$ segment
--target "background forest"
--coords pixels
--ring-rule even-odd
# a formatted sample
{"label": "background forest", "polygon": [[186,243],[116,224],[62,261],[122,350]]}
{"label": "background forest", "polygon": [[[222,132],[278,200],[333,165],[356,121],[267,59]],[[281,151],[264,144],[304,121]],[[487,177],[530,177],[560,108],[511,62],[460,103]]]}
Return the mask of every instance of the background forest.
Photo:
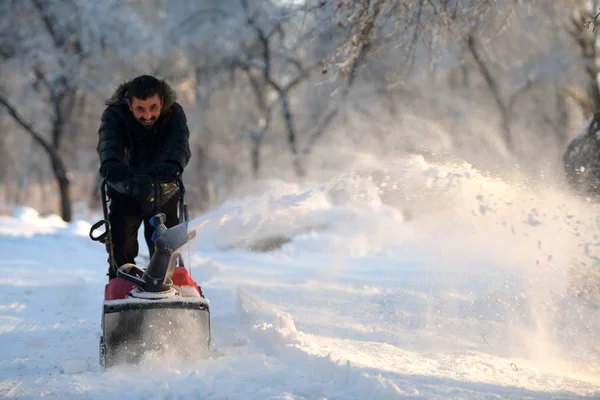
{"label": "background forest", "polygon": [[192,160],[184,174],[190,207],[194,213],[205,211],[234,195],[242,195],[263,179],[304,180],[328,177],[353,168],[359,160],[370,157],[382,161],[419,153],[430,161],[466,161],[479,170],[536,184],[560,184],[562,168],[561,157],[569,138],[579,132],[600,103],[598,37],[600,30],[594,28],[600,1],[552,0],[195,0],[1,0],[0,9],[0,212],[22,204],[69,219],[75,214],[99,209],[98,184],[97,130],[104,103],[120,82],[148,72],[164,78],[176,88],[191,130]]}

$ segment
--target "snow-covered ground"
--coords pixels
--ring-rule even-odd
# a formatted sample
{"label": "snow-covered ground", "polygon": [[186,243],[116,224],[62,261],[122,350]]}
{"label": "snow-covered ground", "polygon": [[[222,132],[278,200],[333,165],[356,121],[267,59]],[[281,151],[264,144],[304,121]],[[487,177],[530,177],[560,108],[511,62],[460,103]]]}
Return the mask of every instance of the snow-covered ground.
{"label": "snow-covered ground", "polygon": [[386,168],[365,165],[324,182],[301,185],[278,182],[263,183],[252,196],[233,200],[192,222],[199,229],[190,250],[191,272],[211,301],[213,346],[210,358],[194,361],[146,359],[140,366],[118,366],[103,372],[98,365],[98,344],[106,264],[104,247],[87,238],[91,220],[79,220],[67,225],[56,217],[42,217],[30,209],[16,210],[14,216],[0,217],[0,396],[22,399],[224,399],[575,398],[600,396],[600,313],[588,296],[570,296],[568,272],[572,265],[593,264],[598,257],[600,208],[555,189],[515,185],[484,176],[467,165],[430,165],[417,157],[386,164]]}

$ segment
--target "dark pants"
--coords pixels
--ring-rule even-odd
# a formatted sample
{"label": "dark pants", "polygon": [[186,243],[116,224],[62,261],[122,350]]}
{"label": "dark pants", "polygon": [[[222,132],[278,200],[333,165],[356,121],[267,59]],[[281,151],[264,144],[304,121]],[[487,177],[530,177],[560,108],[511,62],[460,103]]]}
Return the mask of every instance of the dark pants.
{"label": "dark pants", "polygon": [[[143,218],[140,204],[134,198],[116,193],[110,193],[109,221],[111,226],[111,231],[113,246],[114,259],[117,268],[127,263],[135,263],[135,259],[138,255],[139,247],[137,239],[139,228],[143,220],[144,226],[144,235],[149,251],[151,257],[154,252],[154,244],[152,240],[154,229],[149,222],[151,217]],[[177,215],[178,205],[178,196],[174,195],[161,206],[158,211],[166,215],[166,220],[165,224],[168,228],[177,225],[179,222]]]}

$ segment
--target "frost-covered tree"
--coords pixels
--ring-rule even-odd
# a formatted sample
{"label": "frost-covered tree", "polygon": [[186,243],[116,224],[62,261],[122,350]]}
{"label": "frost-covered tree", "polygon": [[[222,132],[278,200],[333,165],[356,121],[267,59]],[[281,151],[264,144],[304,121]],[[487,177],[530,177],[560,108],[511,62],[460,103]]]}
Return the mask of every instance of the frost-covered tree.
{"label": "frost-covered tree", "polygon": [[14,121],[28,132],[36,143],[42,146],[49,158],[53,174],[59,186],[61,217],[68,222],[72,217],[69,166],[69,156],[89,129],[82,115],[85,111],[85,102],[91,92],[95,94],[109,81],[113,81],[115,77],[106,75],[116,70],[115,63],[122,72],[126,63],[134,70],[144,62],[144,54],[149,51],[144,39],[149,38],[147,29],[125,3],[115,0],[96,2],[75,2],[67,0],[35,0],[19,1],[9,0],[0,3],[0,55],[2,62],[0,73],[0,103]]}
{"label": "frost-covered tree", "polygon": [[[264,0],[110,0],[99,2],[76,2],[64,0],[7,0],[0,3],[0,94],[6,104],[0,106],[0,127],[11,162],[8,179],[25,187],[47,171],[45,157],[24,157],[31,154],[50,154],[61,181],[87,195],[97,174],[96,133],[104,99],[110,95],[116,83],[141,73],[157,74],[174,84],[188,117],[194,154],[185,174],[191,206],[212,205],[215,195],[221,200],[252,176],[289,178],[334,167],[329,150],[347,146],[350,158],[355,150],[408,153],[463,158],[486,169],[492,162],[504,169],[507,164],[536,165],[538,158],[556,158],[556,148],[564,144],[566,107],[595,76],[582,60],[565,29],[578,0],[564,0],[560,2],[472,0],[316,0],[294,1]],[[18,125],[31,128],[30,135],[18,135]],[[33,147],[23,139],[36,141]]]}
{"label": "frost-covered tree", "polygon": [[[268,131],[281,132],[292,155],[294,169],[299,176],[303,173],[300,159],[305,147],[300,141],[296,115],[299,106],[293,93],[307,80],[314,71],[322,71],[315,66],[320,63],[320,58],[315,56],[320,44],[315,38],[315,19],[306,6],[271,1],[240,0],[219,2],[181,1],[170,2],[164,21],[172,41],[180,46],[190,65],[196,84],[196,104],[202,115],[197,121],[202,127],[205,144],[210,147],[216,141],[227,140],[229,149],[237,147],[240,140],[250,144],[250,155],[253,174],[258,176],[261,163],[261,149]],[[223,104],[219,104],[219,113],[203,111],[215,106],[225,92],[228,97]],[[228,115],[236,115],[234,120]]]}
{"label": "frost-covered tree", "polygon": [[424,44],[431,49],[438,46],[442,41],[464,37],[477,22],[495,12],[499,4],[496,0],[474,0],[458,1],[436,0],[319,0],[321,18],[328,18],[334,23],[346,29],[345,39],[331,59],[342,69],[350,68],[353,62],[363,57],[375,45],[388,44],[393,41],[394,45],[405,48],[407,57],[401,63],[406,64],[414,63],[414,56],[419,44]]}

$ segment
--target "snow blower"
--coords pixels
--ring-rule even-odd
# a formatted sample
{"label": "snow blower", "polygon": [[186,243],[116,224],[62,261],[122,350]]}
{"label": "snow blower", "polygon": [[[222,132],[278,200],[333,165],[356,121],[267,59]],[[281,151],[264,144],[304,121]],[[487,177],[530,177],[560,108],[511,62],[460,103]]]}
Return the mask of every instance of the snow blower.
{"label": "snow blower", "polygon": [[[149,223],[156,229],[153,237],[155,250],[145,270],[133,264],[127,264],[117,267],[114,262],[111,233],[108,213],[107,180],[100,185],[104,218],[91,227],[90,236],[92,240],[104,243],[108,254],[109,270],[109,281],[106,285],[101,319],[102,335],[100,339],[100,365],[105,368],[118,364],[139,362],[144,354],[154,351],[160,358],[162,353],[181,358],[200,357],[208,351],[211,339],[209,302],[183,264],[183,257],[178,250],[195,236],[195,229],[189,228],[187,210],[184,200],[184,185],[179,179],[179,220],[184,222],[170,228],[164,225],[166,218],[164,214],[156,214]],[[95,236],[93,232],[105,228],[100,235]]]}

